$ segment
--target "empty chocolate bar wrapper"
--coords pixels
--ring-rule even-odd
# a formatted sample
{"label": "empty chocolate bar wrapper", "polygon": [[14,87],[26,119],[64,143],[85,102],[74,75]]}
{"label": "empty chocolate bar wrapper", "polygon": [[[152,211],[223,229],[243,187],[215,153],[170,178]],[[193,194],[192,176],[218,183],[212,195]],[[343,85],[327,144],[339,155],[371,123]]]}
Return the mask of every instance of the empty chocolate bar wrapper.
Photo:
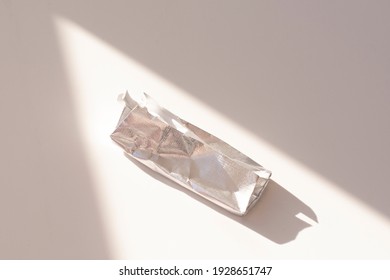
{"label": "empty chocolate bar wrapper", "polygon": [[128,155],[193,192],[237,215],[245,215],[254,204],[258,201],[270,178],[271,172],[218,138],[183,120],[160,106],[149,96],[143,93],[127,93],[122,96],[126,106],[123,111],[116,129],[110,136]]}

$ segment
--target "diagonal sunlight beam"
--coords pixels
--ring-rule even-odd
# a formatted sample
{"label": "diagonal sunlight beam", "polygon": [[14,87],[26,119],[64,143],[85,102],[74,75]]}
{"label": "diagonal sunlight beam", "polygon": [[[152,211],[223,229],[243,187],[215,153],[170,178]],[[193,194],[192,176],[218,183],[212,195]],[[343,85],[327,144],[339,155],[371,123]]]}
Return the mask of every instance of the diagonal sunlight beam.
{"label": "diagonal sunlight beam", "polygon": [[[122,210],[145,211],[145,206],[142,200],[132,196],[131,189],[123,190],[124,181],[132,181],[136,184],[147,184],[138,180],[138,170],[128,168],[129,163],[123,159],[118,160],[119,152],[109,137],[116,124],[122,107],[115,102],[116,96],[126,90],[141,90],[150,94],[161,104],[182,117],[223,139],[274,172],[273,179],[300,199],[312,207],[319,221],[303,232],[307,238],[313,242],[318,242],[327,234],[330,241],[342,238],[350,241],[343,245],[346,252],[351,252],[351,257],[356,251],[355,244],[362,244],[361,250],[380,256],[387,254],[382,246],[383,251],[375,250],[364,244],[368,234],[375,234],[376,242],[386,247],[390,251],[388,239],[390,231],[390,224],[387,218],[326,179],[253,134],[249,131],[155,73],[69,20],[57,15],[53,18],[61,47],[65,67],[71,87],[71,93],[81,129],[87,158],[97,187],[101,206],[114,255],[122,259],[140,255],[140,250],[148,251],[128,238],[128,234],[133,231],[125,222],[130,216]],[[156,190],[149,204],[158,203],[160,199],[167,199],[167,190],[163,188]],[[319,248],[318,255],[327,256],[332,254],[330,247],[325,244]],[[175,211],[174,205],[168,205],[160,211]],[[143,216],[138,214],[137,222],[142,223]],[[141,233],[132,233],[137,238],[142,238]],[[286,256],[295,256],[292,249]],[[308,219],[298,214],[297,217],[303,220]],[[264,254],[271,251],[264,246]],[[315,216],[308,220],[316,220]]]}

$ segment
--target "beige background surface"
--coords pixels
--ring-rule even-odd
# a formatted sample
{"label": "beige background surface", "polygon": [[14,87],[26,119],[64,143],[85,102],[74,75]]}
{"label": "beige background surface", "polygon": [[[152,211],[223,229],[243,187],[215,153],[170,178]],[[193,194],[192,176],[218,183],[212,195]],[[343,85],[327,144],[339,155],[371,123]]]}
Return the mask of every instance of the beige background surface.
{"label": "beige background surface", "polygon": [[[388,178],[390,131],[390,53],[389,1],[192,1],[40,1],[0,0],[0,123],[2,130],[0,141],[0,258],[231,258],[390,258],[390,191]],[[116,96],[127,89],[146,91],[172,111],[223,139],[273,171],[273,181],[257,207],[245,218],[235,217],[195,197],[163,179],[135,165],[124,157],[108,137],[115,126],[122,107],[116,103]]]}

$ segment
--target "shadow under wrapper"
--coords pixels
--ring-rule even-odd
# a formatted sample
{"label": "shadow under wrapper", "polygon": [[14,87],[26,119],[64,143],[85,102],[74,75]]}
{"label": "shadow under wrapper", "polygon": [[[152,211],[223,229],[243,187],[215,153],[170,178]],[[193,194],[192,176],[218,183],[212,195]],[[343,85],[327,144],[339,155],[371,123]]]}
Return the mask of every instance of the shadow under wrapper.
{"label": "shadow under wrapper", "polygon": [[295,239],[300,231],[312,225],[306,222],[297,217],[297,214],[301,213],[318,224],[317,217],[313,210],[284,188],[274,181],[270,180],[260,199],[247,215],[241,217],[233,214],[209,201],[187,189],[172,181],[166,177],[154,171],[133,158],[129,155],[124,153],[127,158],[139,168],[150,176],[160,181],[173,188],[183,192],[193,198],[225,216],[247,227],[268,239],[278,244],[282,244],[287,243]]}

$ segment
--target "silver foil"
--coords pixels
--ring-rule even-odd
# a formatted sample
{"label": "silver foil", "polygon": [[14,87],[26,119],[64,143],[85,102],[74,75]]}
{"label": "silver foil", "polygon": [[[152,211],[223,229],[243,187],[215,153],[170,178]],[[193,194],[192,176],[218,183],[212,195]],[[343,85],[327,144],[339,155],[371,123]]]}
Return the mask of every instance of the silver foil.
{"label": "silver foil", "polygon": [[270,178],[271,172],[266,169],[218,138],[183,120],[160,106],[149,96],[143,93],[126,93],[122,97],[125,102],[125,107],[115,130],[110,137],[129,155],[152,169],[216,204],[237,215],[245,215],[254,204],[258,201]]}

